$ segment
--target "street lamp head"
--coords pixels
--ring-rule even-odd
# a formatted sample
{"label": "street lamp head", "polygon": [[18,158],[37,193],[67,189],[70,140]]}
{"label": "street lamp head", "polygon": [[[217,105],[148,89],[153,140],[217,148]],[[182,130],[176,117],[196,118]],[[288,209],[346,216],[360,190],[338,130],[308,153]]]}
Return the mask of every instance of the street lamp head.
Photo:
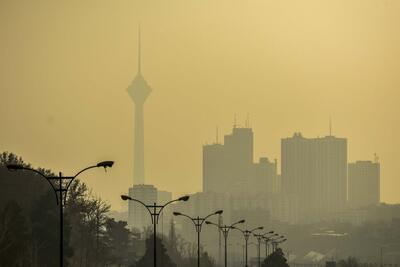
{"label": "street lamp head", "polygon": [[281,234],[280,238],[284,238],[283,234],[282,236]]}
{"label": "street lamp head", "polygon": [[209,221],[205,221],[205,223],[209,225],[212,224],[213,224],[213,223]]}
{"label": "street lamp head", "polygon": [[238,220],[237,224],[241,224],[245,222],[245,220],[243,219],[239,221]]}
{"label": "street lamp head", "polygon": [[270,234],[274,233],[274,231],[270,231],[270,232],[267,233]]}
{"label": "street lamp head", "polygon": [[181,213],[177,212],[173,212],[173,215],[176,216],[183,215]]}
{"label": "street lamp head", "polygon": [[190,197],[186,195],[186,196],[181,197],[177,200],[182,201],[188,201]]}
{"label": "street lamp head", "polygon": [[131,200],[133,199],[129,196],[125,195],[121,195],[121,199],[125,201],[127,200]]}
{"label": "street lamp head", "polygon": [[265,228],[262,226],[260,227],[258,227],[257,230],[263,230]]}
{"label": "street lamp head", "polygon": [[112,161],[102,161],[104,162],[100,162],[95,166],[100,167],[104,167],[106,169],[107,167],[110,168],[113,166],[114,162]]}
{"label": "street lamp head", "polygon": [[278,235],[280,234],[276,233],[272,236],[280,236]]}
{"label": "street lamp head", "polygon": [[219,215],[223,213],[223,210],[219,210],[217,211],[213,214],[218,214]]}
{"label": "street lamp head", "polygon": [[18,164],[7,164],[6,166],[9,171],[11,171],[22,170],[23,168],[23,166]]}

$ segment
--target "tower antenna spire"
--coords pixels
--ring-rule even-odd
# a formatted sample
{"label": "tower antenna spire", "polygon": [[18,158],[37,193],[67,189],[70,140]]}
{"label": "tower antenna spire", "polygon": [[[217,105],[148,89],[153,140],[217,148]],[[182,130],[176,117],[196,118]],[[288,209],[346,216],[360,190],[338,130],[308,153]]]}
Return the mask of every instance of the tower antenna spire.
{"label": "tower antenna spire", "polygon": [[138,29],[138,73],[141,74],[141,27],[139,22]]}
{"label": "tower antenna spire", "polygon": [[250,128],[250,117],[249,113],[247,113],[245,126],[247,127],[245,128]]}
{"label": "tower antenna spire", "polygon": [[332,120],[330,115],[329,120],[329,136],[332,136]]}

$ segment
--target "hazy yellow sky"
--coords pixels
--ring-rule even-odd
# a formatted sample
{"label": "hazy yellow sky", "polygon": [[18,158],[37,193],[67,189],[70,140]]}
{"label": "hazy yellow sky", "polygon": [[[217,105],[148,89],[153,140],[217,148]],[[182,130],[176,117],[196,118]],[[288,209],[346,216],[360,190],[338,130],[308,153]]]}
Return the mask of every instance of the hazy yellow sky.
{"label": "hazy yellow sky", "polygon": [[255,135],[255,157],[280,158],[280,138],[290,136],[297,130],[309,137],[328,134],[329,116],[333,119],[333,135],[348,138],[349,161],[372,159],[375,152],[381,157],[382,201],[400,202],[399,188],[400,112],[400,1],[390,0],[167,0],[73,0],[63,1],[41,0],[0,0],[0,151],[12,151],[33,164],[69,174],[100,160],[109,159],[116,161],[115,167],[107,173],[95,171],[83,178],[93,189],[93,193],[111,202],[115,210],[122,207],[119,197],[132,183],[133,149],[133,104],[126,90],[137,72],[137,27],[140,20],[142,28],[143,74],[153,90],[145,105],[146,181],[175,194],[199,191],[201,187],[201,173],[202,143],[215,141],[215,126],[219,125],[221,133],[230,133],[235,112],[239,123],[243,123],[248,112]]}

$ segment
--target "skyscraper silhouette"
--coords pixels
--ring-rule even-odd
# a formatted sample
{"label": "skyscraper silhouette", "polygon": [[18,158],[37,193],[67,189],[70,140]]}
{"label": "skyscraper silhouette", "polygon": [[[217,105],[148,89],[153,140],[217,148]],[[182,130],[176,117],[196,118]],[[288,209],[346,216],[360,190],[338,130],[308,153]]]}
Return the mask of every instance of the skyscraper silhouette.
{"label": "skyscraper silhouette", "polygon": [[253,165],[253,132],[251,128],[237,127],[235,124],[231,134],[224,136],[224,144],[220,144],[216,143],[211,145],[203,145],[203,192],[224,192],[237,193],[241,190],[244,190],[245,186],[249,181]]}
{"label": "skyscraper silhouette", "polygon": [[299,205],[298,214],[299,221],[317,221],[321,219],[329,219],[338,212],[342,211],[345,207],[346,200],[347,178],[347,139],[343,138],[338,138],[330,135],[322,138],[305,138],[299,133],[295,133],[293,137],[289,138],[285,138],[281,140],[281,163],[282,185],[285,194],[296,199]]}
{"label": "skyscraper silhouette", "polygon": [[134,184],[145,184],[144,159],[144,104],[146,100],[150,94],[152,90],[151,89],[142,75],[141,70],[141,34],[139,26],[138,39],[138,72],[135,78],[127,90],[135,104],[134,129],[134,158],[133,181]]}

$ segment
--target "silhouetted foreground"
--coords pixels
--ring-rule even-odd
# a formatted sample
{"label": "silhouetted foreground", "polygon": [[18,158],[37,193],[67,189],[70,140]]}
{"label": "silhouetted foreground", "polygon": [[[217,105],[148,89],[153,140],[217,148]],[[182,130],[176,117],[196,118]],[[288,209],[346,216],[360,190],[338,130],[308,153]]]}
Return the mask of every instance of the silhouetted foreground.
{"label": "silhouetted foreground", "polygon": [[274,252],[269,255],[262,263],[262,267],[289,267],[289,266],[282,250],[283,249],[277,248]]}
{"label": "silhouetted foreground", "polygon": [[[0,266],[12,266],[49,267],[58,266],[59,262],[59,212],[52,192],[45,180],[40,178],[37,174],[30,172],[10,172],[5,168],[5,164],[19,164],[29,167],[21,158],[9,153],[2,153],[0,159]],[[126,228],[126,222],[116,222],[107,216],[110,206],[99,198],[93,197],[85,184],[76,179],[71,185],[70,190],[67,195],[64,216],[64,244],[65,266],[104,266],[108,264],[121,264],[126,267],[129,263],[134,263],[136,259],[134,245],[141,242]],[[50,170],[39,169],[47,175],[53,175]]]}
{"label": "silhouetted foreground", "polygon": [[[20,164],[30,168],[31,166],[12,153],[1,153],[0,158],[0,266],[39,267],[51,267],[58,266],[59,256],[58,244],[59,240],[59,212],[52,192],[45,180],[40,178],[37,174],[30,172],[11,172],[6,169],[5,164]],[[133,233],[127,229],[127,223],[123,221],[116,221],[108,216],[110,206],[101,199],[93,196],[87,186],[77,179],[71,186],[67,196],[64,217],[65,222],[64,233],[64,242],[65,266],[152,266],[153,261],[151,236],[147,233],[142,234],[146,239],[141,238],[139,233]],[[163,245],[157,236],[160,266],[174,266],[187,267],[196,265],[197,255],[197,247],[185,241],[175,233],[174,225],[171,221],[171,227],[169,237],[163,237]],[[207,267],[213,267],[214,263],[207,253],[201,252],[202,266]],[[50,170],[37,169],[49,176],[53,174]]]}
{"label": "silhouetted foreground", "polygon": [[[176,264],[172,262],[171,258],[167,255],[167,252],[165,247],[162,243],[160,238],[156,236],[157,256],[157,264],[158,266],[169,267],[176,267]],[[146,251],[144,256],[137,262],[136,267],[149,267],[153,266],[153,260],[154,262],[153,255],[153,240],[154,236],[150,236],[146,241]]]}

